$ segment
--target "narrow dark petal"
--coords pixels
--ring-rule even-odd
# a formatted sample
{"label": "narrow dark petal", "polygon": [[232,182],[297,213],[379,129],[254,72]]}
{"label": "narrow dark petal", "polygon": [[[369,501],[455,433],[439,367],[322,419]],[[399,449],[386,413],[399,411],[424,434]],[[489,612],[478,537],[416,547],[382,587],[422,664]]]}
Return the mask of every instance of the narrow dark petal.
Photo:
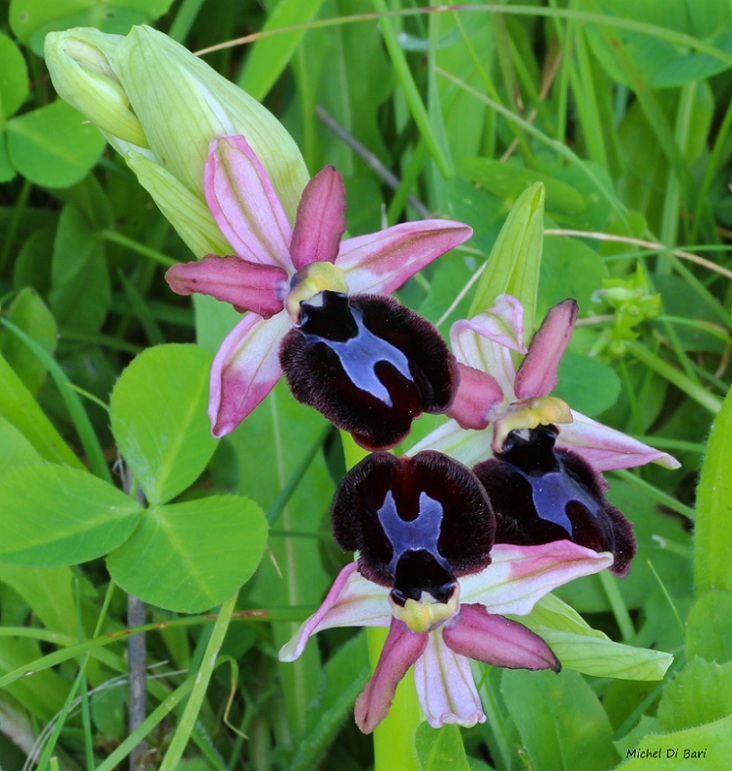
{"label": "narrow dark petal", "polygon": [[428,635],[414,633],[402,622],[393,618],[391,626],[376,668],[372,677],[362,694],[357,698],[354,711],[356,722],[362,732],[371,733],[374,729],[387,715],[394,697],[397,685],[417,659],[423,654],[428,642]]}
{"label": "narrow dark petal", "polygon": [[456,362],[438,332],[431,324],[390,297],[360,295],[351,297],[324,290],[307,303],[301,303],[302,325],[285,336],[279,356],[291,391],[296,399],[315,408],[338,427],[351,433],[359,444],[369,450],[389,448],[400,442],[409,432],[412,421],[422,413],[442,413],[450,406],[458,377]]}
{"label": "narrow dark petal", "polygon": [[489,614],[483,606],[478,604],[466,604],[460,606],[460,613],[452,623],[444,627],[442,633],[445,644],[458,654],[496,666],[515,669],[522,668],[531,670],[548,669],[559,671],[561,667],[557,658],[543,639],[523,625],[499,615]]}
{"label": "narrow dark petal", "polygon": [[337,489],[331,512],[334,539],[346,551],[360,550],[359,569],[366,578],[382,585],[394,587],[394,599],[419,599],[423,591],[428,591],[438,602],[446,602],[452,593],[456,577],[478,571],[490,563],[490,550],[493,542],[494,518],[484,490],[473,474],[466,467],[450,458],[434,451],[426,451],[411,457],[398,457],[382,452],[372,454],[348,472]]}
{"label": "narrow dark petal", "polygon": [[550,426],[510,433],[503,452],[496,457],[475,466],[474,470],[490,497],[497,519],[496,542],[523,545],[538,544],[567,539],[598,552],[609,551],[616,557],[611,571],[618,575],[625,575],[635,551],[635,542],[630,524],[621,513],[605,499],[606,483],[591,467],[576,454],[563,450],[555,450],[556,429]]}

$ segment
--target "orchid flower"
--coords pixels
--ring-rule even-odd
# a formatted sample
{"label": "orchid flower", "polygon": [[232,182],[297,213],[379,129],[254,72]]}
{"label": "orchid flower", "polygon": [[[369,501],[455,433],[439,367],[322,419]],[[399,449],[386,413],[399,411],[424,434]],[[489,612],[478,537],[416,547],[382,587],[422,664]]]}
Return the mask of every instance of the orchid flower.
{"label": "orchid flower", "polygon": [[301,654],[311,634],[336,626],[389,626],[389,633],[371,681],[356,702],[355,717],[360,729],[368,734],[387,715],[398,683],[413,664],[418,696],[427,720],[434,728],[450,722],[468,726],[485,720],[469,664],[471,658],[499,667],[559,670],[560,664],[545,641],[519,622],[504,618],[502,614],[527,615],[541,597],[569,580],[596,572],[612,564],[613,556],[564,541],[537,546],[493,545],[495,519],[483,487],[469,468],[439,453],[427,451],[412,457],[397,458],[383,451],[367,457],[345,475],[336,492],[331,513],[334,537],[342,549],[360,549],[359,558],[342,570],[321,607],[280,651],[280,660],[291,661]]}
{"label": "orchid flower", "polygon": [[[573,300],[565,300],[552,308],[527,348],[523,344],[524,325],[523,308],[517,299],[509,295],[500,295],[493,308],[470,319],[456,322],[451,329],[451,341],[460,372],[460,385],[456,399],[448,414],[453,418],[417,444],[410,452],[431,448],[445,452],[470,466],[489,457],[489,450],[500,453],[511,431],[552,424],[560,427],[557,443],[560,448],[574,451],[598,471],[626,468],[656,462],[672,469],[681,465],[673,457],[579,413],[557,398],[549,395],[558,383],[557,371],[572,334],[577,315],[577,303]],[[493,430],[489,448],[483,429],[490,425]],[[517,370],[513,359],[517,353],[524,356]]]}
{"label": "orchid flower", "polygon": [[174,265],[165,275],[172,289],[181,294],[201,292],[250,311],[225,339],[215,358],[211,375],[209,415],[215,437],[231,432],[272,389],[284,371],[295,397],[315,407],[338,426],[353,433],[358,442],[369,448],[395,445],[409,430],[411,420],[422,412],[444,412],[452,401],[457,365],[436,331],[429,323],[389,298],[364,297],[362,293],[389,294],[425,265],[470,237],[472,229],[462,223],[434,220],[401,224],[373,234],[341,240],[345,230],[345,192],[340,174],[328,166],[307,183],[292,226],[262,164],[242,136],[229,136],[213,141],[205,168],[204,191],[213,216],[237,256],[206,255],[200,262]]}
{"label": "orchid flower", "polygon": [[[316,633],[333,627],[362,626],[389,627],[389,633],[373,677],[356,702],[355,719],[361,730],[369,734],[387,714],[398,683],[412,665],[419,700],[427,722],[435,729],[449,723],[470,727],[485,719],[469,663],[472,658],[498,667],[559,670],[559,663],[549,647],[540,637],[518,622],[505,618],[502,614],[527,615],[543,595],[572,580],[601,571],[612,563],[612,555],[593,551],[566,540],[537,546],[495,545],[491,553],[492,563],[479,573],[461,578],[450,602],[444,606],[444,617],[426,629],[410,627],[410,620],[398,617],[388,588],[369,581],[360,574],[356,562],[350,563],[339,574],[321,607],[300,628],[279,653],[281,661],[293,661],[301,655],[309,638]],[[422,602],[421,607],[441,606]]]}

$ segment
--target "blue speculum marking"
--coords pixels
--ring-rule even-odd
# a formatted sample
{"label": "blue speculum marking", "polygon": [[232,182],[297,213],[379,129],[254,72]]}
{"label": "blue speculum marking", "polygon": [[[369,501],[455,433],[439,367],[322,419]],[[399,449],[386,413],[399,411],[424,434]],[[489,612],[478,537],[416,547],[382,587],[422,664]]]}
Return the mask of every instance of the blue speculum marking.
{"label": "blue speculum marking", "polygon": [[338,357],[347,376],[356,387],[370,394],[391,408],[393,405],[390,393],[376,375],[375,366],[379,361],[390,364],[406,379],[413,382],[407,358],[402,351],[383,339],[370,332],[363,323],[363,313],[357,309],[351,309],[352,316],[356,324],[357,334],[345,341],[335,341],[316,335],[304,333],[308,342],[320,342],[330,347]]}
{"label": "blue speculum marking", "polygon": [[388,567],[392,574],[396,574],[396,568],[400,559],[406,552],[423,550],[429,552],[439,565],[449,571],[449,563],[439,554],[438,545],[443,517],[443,506],[424,492],[420,492],[419,505],[419,515],[412,521],[404,520],[399,516],[392,491],[388,489],[383,504],[376,514],[393,549],[393,555]]}
{"label": "blue speculum marking", "polygon": [[528,481],[532,489],[532,496],[537,513],[541,519],[552,522],[564,528],[569,535],[573,536],[573,526],[566,513],[566,507],[570,502],[575,501],[585,506],[593,517],[602,516],[604,510],[598,506],[598,502],[568,475],[563,468],[559,471],[546,473],[538,477],[529,476],[515,466],[514,467]]}

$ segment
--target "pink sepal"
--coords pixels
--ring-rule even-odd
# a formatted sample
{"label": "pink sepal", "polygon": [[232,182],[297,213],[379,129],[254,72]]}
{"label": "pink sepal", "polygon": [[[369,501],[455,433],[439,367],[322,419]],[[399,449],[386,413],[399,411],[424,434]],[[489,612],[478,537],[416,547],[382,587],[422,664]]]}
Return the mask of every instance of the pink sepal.
{"label": "pink sepal", "polygon": [[425,220],[400,224],[375,233],[348,239],[342,242],[336,264],[345,271],[350,294],[368,293],[391,294],[412,276],[435,259],[471,237],[472,229],[463,223],[440,220]]}
{"label": "pink sepal", "polygon": [[287,273],[279,267],[249,262],[235,256],[226,256],[206,255],[199,262],[177,263],[166,272],[165,277],[172,290],[181,295],[189,295],[195,292],[211,296],[218,300],[230,303],[240,312],[249,310],[267,319],[283,309],[282,295],[284,297]]}
{"label": "pink sepal", "polygon": [[256,314],[249,313],[234,328],[224,340],[214,359],[211,370],[208,414],[212,425],[212,434],[217,437],[230,433],[269,393],[282,375],[278,354],[281,339],[291,326],[286,312],[282,311],[266,321]]}
{"label": "pink sepal", "polygon": [[479,573],[463,577],[460,581],[462,603],[483,605],[490,614],[503,614],[526,615],[531,611],[538,600],[556,588],[577,578],[598,572],[613,564],[613,555],[607,552],[600,553],[566,540],[544,544],[525,546],[496,543],[491,551],[492,563]]}
{"label": "pink sepal", "polygon": [[354,711],[356,723],[363,733],[371,733],[374,729],[388,714],[398,684],[410,668],[422,655],[427,645],[429,635],[412,632],[402,621],[394,618],[391,623],[390,629],[374,673],[362,694],[357,698]]}
{"label": "pink sepal", "polygon": [[669,469],[679,468],[681,464],[670,454],[663,452],[577,412],[572,411],[574,420],[572,424],[563,425],[557,440],[557,445],[562,448],[573,450],[599,471],[629,468],[655,462]]}
{"label": "pink sepal", "polygon": [[532,670],[549,669],[559,671],[560,665],[556,657],[543,639],[523,625],[499,615],[491,615],[479,604],[462,604],[457,618],[443,630],[443,639],[446,645],[458,654],[492,665],[514,669],[521,668]]}
{"label": "pink sepal", "polygon": [[346,626],[374,626],[389,627],[392,617],[387,598],[389,590],[364,579],[357,571],[357,562],[352,562],[345,566],[339,573],[327,596],[316,613],[303,623],[291,640],[280,649],[279,658],[283,661],[292,661],[300,656],[310,636],[325,629]]}
{"label": "pink sepal", "polygon": [[503,392],[497,381],[489,374],[480,370],[458,363],[458,368],[460,375],[458,388],[452,405],[446,413],[456,420],[462,428],[480,430],[486,428],[489,422],[488,413],[491,407],[503,400]]}

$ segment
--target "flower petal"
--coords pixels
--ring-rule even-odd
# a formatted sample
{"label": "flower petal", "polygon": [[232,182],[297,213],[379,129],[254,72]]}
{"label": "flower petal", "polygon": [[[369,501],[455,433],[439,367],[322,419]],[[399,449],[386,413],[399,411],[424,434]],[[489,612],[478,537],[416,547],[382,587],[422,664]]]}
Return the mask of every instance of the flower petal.
{"label": "flower petal", "polygon": [[629,468],[655,462],[669,469],[676,469],[681,465],[673,456],[649,446],[621,432],[604,425],[572,410],[574,420],[572,424],[562,425],[556,446],[573,450],[599,471]]}
{"label": "flower petal", "polygon": [[210,391],[208,412],[214,436],[219,437],[229,433],[268,395],[282,374],[278,357],[280,342],[290,325],[286,312],[282,311],[266,321],[256,314],[250,313],[239,322],[224,340],[213,361],[210,379]]}
{"label": "flower petal", "polygon": [[362,694],[357,698],[355,706],[355,720],[362,732],[371,733],[374,729],[387,715],[394,697],[397,685],[407,672],[410,667],[423,654],[428,641],[428,635],[414,633],[401,621],[393,618],[390,629],[374,673]]}
{"label": "flower petal", "polygon": [[[508,294],[502,294],[497,297],[494,306],[487,311],[481,312],[469,320],[462,320],[453,325],[457,330],[469,329],[491,342],[522,354],[528,352],[523,342],[524,326],[524,316],[523,307],[518,299]],[[475,363],[468,361],[464,362],[472,366],[480,367],[484,362],[482,358],[478,358]]]}
{"label": "flower petal", "polygon": [[288,252],[292,233],[291,226],[266,171],[244,138],[240,136],[218,138],[211,145],[204,173],[204,186],[207,203],[217,224],[239,256],[253,262],[279,266],[288,271],[292,271],[292,262]]}
{"label": "flower petal", "polygon": [[166,273],[165,277],[172,290],[181,295],[189,295],[197,292],[211,296],[218,300],[231,303],[240,312],[249,310],[267,319],[284,308],[279,290],[288,277],[286,272],[279,267],[250,262],[234,256],[221,257],[214,255],[206,255],[201,260],[173,265]]}
{"label": "flower petal", "polygon": [[486,720],[471,670],[468,658],[457,654],[444,644],[440,629],[428,635],[429,640],[423,655],[414,664],[414,678],[419,700],[428,723],[435,729],[447,724],[454,724],[469,727]]}
{"label": "flower petal", "polygon": [[515,669],[520,668],[532,670],[545,669],[561,670],[559,662],[547,644],[543,639],[523,625],[499,615],[488,614],[482,605],[461,604],[459,615],[454,622],[443,629],[442,634],[445,644],[458,654],[495,666]]}
{"label": "flower petal", "polygon": [[426,265],[471,237],[472,229],[463,223],[440,220],[425,220],[400,224],[375,233],[348,239],[342,242],[336,264],[346,272],[350,294],[365,293],[390,294]]}
{"label": "flower petal", "polygon": [[516,370],[511,352],[523,353],[527,351],[522,342],[523,326],[523,308],[517,300],[509,295],[502,295],[497,298],[495,307],[489,311],[477,315],[471,319],[458,321],[453,324],[450,331],[451,346],[459,362],[492,375],[502,390],[506,402],[514,401],[514,384]]}
{"label": "flower petal", "polygon": [[575,300],[567,299],[551,308],[532,340],[527,354],[522,362],[515,379],[514,390],[519,399],[548,395],[556,387],[558,380],[557,372],[559,364],[570,341],[578,313],[578,306]]}
{"label": "flower petal", "polygon": [[480,461],[489,459],[492,455],[490,434],[482,431],[467,430],[462,428],[455,420],[450,420],[433,431],[427,436],[409,449],[407,454],[412,455],[427,449],[434,449],[452,457],[470,467]]}
{"label": "flower petal", "polygon": [[293,661],[301,655],[310,636],[320,631],[334,627],[353,626],[374,626],[389,627],[392,617],[388,599],[388,589],[377,585],[363,578],[357,571],[357,562],[352,562],[345,566],[340,572],[324,601],[316,613],[303,623],[290,641],[281,648],[279,655],[280,661]]}
{"label": "flower petal", "polygon": [[503,401],[503,392],[500,386],[493,376],[486,372],[462,364],[458,364],[460,375],[459,384],[453,404],[446,413],[458,422],[462,428],[481,430],[489,425],[488,412],[490,408]]}
{"label": "flower petal", "polygon": [[462,604],[478,603],[485,606],[488,613],[527,615],[539,599],[554,589],[577,578],[595,573],[613,564],[613,555],[607,552],[600,553],[565,540],[540,545],[520,546],[505,544],[495,544],[491,552],[493,563],[479,573],[464,577],[460,581]]}
{"label": "flower petal", "polygon": [[346,226],[345,212],[346,206],[346,195],[342,177],[333,166],[327,166],[311,179],[305,189],[298,210],[290,247],[290,251],[295,269],[298,270],[308,264],[322,261],[335,262]]}

